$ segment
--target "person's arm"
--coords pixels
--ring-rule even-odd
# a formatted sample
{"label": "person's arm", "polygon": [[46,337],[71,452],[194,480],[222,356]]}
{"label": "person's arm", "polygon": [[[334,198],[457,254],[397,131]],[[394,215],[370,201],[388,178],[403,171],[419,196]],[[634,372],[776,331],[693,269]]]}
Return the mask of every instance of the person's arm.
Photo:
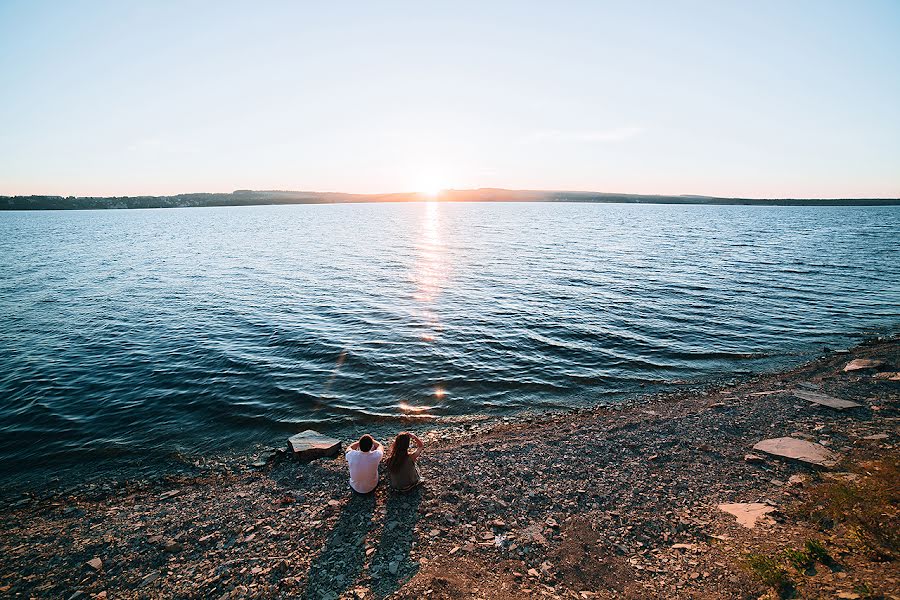
{"label": "person's arm", "polygon": [[349,450],[359,451],[359,442],[357,442],[359,441],[355,442],[349,446]]}
{"label": "person's arm", "polygon": [[416,435],[410,432],[410,437],[417,446],[415,451],[412,455],[414,459],[418,459],[422,454],[424,448],[424,444],[422,440]]}

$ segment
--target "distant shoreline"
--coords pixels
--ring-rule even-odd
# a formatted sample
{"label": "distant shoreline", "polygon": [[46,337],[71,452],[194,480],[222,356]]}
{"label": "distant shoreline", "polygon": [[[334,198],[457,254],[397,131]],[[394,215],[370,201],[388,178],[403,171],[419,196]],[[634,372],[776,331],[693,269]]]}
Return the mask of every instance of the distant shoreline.
{"label": "distant shoreline", "polygon": [[489,188],[468,190],[446,190],[435,196],[420,193],[350,194],[336,192],[270,191],[239,190],[231,193],[196,193],[160,196],[85,197],[40,195],[22,196],[0,196],[0,210],[20,211],[25,210],[83,210],[206,207],[303,204],[402,203],[428,201],[451,202],[556,202],[691,205],[802,206],[900,206],[900,198],[805,199],[777,198],[764,199],[754,198],[731,198],[685,195],[680,196],[660,195],[616,194],[595,192],[567,191],[513,190]]}

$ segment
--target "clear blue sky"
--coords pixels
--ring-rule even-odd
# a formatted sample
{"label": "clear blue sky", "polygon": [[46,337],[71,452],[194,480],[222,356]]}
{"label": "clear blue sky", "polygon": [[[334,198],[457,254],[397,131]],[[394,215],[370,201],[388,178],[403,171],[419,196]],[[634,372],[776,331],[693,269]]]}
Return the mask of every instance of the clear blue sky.
{"label": "clear blue sky", "polygon": [[0,0],[0,194],[128,195],[230,190],[242,188],[371,192],[419,190],[436,187],[494,187],[770,197],[900,197],[900,5],[899,1],[625,2],[248,2],[57,2]]}

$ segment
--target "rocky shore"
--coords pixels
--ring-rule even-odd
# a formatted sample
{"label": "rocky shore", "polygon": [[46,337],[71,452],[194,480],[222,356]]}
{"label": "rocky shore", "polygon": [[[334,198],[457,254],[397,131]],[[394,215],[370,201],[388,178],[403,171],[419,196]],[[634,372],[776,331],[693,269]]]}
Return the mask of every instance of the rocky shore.
{"label": "rocky shore", "polygon": [[[427,445],[421,465],[427,483],[408,495],[391,493],[382,485],[369,497],[351,494],[343,457],[300,463],[278,454],[252,465],[204,464],[196,476],[174,476],[155,481],[86,486],[61,493],[24,495],[4,507],[0,538],[0,597],[107,598],[552,598],[835,598],[900,598],[899,452],[900,342],[892,339],[869,342],[847,352],[832,352],[791,371],[759,376],[738,384],[641,398],[624,405],[550,415],[484,421],[418,432]],[[786,459],[753,447],[764,439],[793,438],[825,452],[826,461]],[[835,408],[810,396],[860,404]]]}

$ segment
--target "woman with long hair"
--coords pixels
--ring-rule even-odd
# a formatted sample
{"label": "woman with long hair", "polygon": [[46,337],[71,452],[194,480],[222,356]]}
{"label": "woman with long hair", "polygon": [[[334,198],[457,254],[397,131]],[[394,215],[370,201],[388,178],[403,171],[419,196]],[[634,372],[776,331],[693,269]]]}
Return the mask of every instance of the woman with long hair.
{"label": "woman with long hair", "polygon": [[[425,445],[420,438],[414,434],[407,432],[402,432],[396,438],[391,446],[390,455],[386,462],[391,487],[395,490],[403,492],[411,490],[421,483],[422,479],[416,463],[422,454]],[[410,451],[411,442],[415,443],[415,449]]]}

